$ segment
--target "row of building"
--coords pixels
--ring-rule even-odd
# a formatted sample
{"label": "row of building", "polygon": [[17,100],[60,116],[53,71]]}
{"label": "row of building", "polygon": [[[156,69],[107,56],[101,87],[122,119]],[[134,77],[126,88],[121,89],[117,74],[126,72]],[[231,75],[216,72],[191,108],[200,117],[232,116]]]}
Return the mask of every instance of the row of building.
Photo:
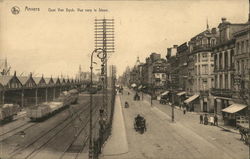
{"label": "row of building", "polygon": [[222,116],[225,120],[226,124],[235,125],[237,121],[246,122],[247,112],[247,107],[250,103],[250,98],[249,94],[250,84],[249,80],[250,74],[250,14],[249,19],[246,23],[232,23],[223,18],[217,28],[207,29],[193,37],[189,41],[179,45],[173,45],[173,47],[167,49],[167,53],[166,58],[157,53],[153,53],[148,57],[144,63],[141,63],[138,58],[135,66],[131,69],[128,68],[123,75],[123,84],[132,85],[147,92],[157,96],[163,92],[170,94],[170,101],[178,105],[186,105],[191,111],[206,112],[212,112]]}
{"label": "row of building", "polygon": [[4,75],[0,76],[0,104],[11,103],[16,103],[23,107],[32,105],[36,105],[42,102],[52,101],[53,100],[59,96],[62,91],[69,90],[73,88],[84,86],[85,86],[90,82],[88,81],[83,81],[74,79],[58,78],[60,77],[55,78],[51,77],[50,78],[40,77],[33,77],[31,73],[29,76],[17,76],[15,71],[14,75]]}

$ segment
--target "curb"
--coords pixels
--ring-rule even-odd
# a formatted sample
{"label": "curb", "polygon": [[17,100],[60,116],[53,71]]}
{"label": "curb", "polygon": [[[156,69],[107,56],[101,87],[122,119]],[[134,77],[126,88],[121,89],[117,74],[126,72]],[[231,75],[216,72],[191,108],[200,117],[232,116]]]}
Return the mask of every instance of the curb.
{"label": "curb", "polygon": [[218,127],[226,131],[237,134],[241,134],[239,132],[232,130],[228,128],[226,128],[222,126],[217,125],[219,126]]}

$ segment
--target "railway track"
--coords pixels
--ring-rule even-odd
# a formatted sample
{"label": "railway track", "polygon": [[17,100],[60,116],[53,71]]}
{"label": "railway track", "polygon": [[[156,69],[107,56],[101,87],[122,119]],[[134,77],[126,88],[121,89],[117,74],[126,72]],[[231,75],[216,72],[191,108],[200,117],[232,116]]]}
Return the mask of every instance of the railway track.
{"label": "railway track", "polygon": [[[74,149],[73,147],[75,142],[78,140],[80,140],[82,139],[79,139],[81,134],[82,134],[82,133],[86,128],[87,127],[89,122],[89,117],[88,120],[81,129],[78,133],[77,136],[73,139],[69,145],[62,154],[59,158],[59,159],[63,159],[66,153],[71,151],[70,150],[70,149]],[[89,137],[88,133],[89,132],[85,133],[85,138],[79,143],[83,143],[81,145],[77,145],[78,147],[78,148],[75,152],[74,150],[75,155],[74,159],[77,159],[80,153],[82,153],[82,152],[87,144],[88,140],[89,142]],[[95,125],[97,124],[98,120],[96,119],[93,125],[92,131],[94,128],[95,130]],[[95,113],[96,113],[98,109],[96,107]]]}
{"label": "railway track", "polygon": [[35,125],[37,124],[35,123],[26,122],[26,123],[20,125],[8,131],[1,134],[0,135],[0,142],[1,142],[12,136],[16,135],[17,134],[21,131],[24,131],[34,126]]}
{"label": "railway track", "polygon": [[[8,131],[1,134],[0,135],[0,143],[3,142],[9,138],[16,135],[22,131],[24,132],[33,127],[41,123],[39,122],[33,122],[27,121],[27,122],[16,127]],[[54,119],[52,118],[56,116],[52,116],[52,117],[47,120],[52,119]],[[67,111],[67,109],[66,109],[61,112]]]}
{"label": "railway track", "polygon": [[[57,124],[51,129],[47,131],[37,138],[31,142],[22,147],[20,147],[16,149],[12,152],[11,153],[8,158],[12,159],[13,158],[28,158],[38,150],[42,148],[45,145],[52,139],[62,130],[64,129],[69,125],[76,119],[78,114],[81,114],[87,110],[88,110],[89,106],[89,102],[86,108],[85,106],[81,111],[75,112],[73,113],[76,113],[73,117],[71,116],[68,117]],[[30,152],[25,152],[27,149],[32,147],[33,145],[34,149]],[[34,145],[39,142],[39,141],[43,143],[39,144],[41,145]],[[46,136],[48,139],[43,142],[42,142]],[[26,153],[24,157],[22,153],[22,152]],[[57,132],[53,134],[54,131],[56,131]],[[18,157],[19,156],[21,157]]]}

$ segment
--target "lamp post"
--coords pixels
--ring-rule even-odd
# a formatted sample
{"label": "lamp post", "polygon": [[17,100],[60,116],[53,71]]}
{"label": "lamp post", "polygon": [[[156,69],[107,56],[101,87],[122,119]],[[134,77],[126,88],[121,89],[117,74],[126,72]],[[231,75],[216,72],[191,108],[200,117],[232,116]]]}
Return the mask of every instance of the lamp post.
{"label": "lamp post", "polygon": [[92,137],[92,97],[93,91],[92,93],[93,89],[92,91],[93,83],[93,57],[94,53],[97,53],[97,58],[98,56],[101,60],[103,58],[99,56],[101,55],[99,54],[103,53],[103,49],[99,48],[97,49],[96,49],[91,53],[91,57],[90,72],[91,70],[90,79],[90,105],[89,112],[90,116],[89,123],[89,159],[92,159],[93,157],[93,152]]}

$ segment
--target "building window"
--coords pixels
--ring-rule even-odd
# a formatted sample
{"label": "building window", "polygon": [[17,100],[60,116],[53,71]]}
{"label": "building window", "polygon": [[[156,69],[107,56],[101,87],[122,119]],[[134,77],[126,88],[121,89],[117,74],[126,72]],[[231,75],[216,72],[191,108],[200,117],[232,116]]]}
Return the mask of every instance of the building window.
{"label": "building window", "polygon": [[202,65],[202,74],[203,74],[207,75],[208,73],[208,65]]}
{"label": "building window", "polygon": [[230,53],[231,54],[230,59],[230,63],[232,68],[234,68],[234,60],[233,62],[234,51],[232,49]]}
{"label": "building window", "polygon": [[219,53],[219,69],[222,69],[222,53]]}
{"label": "building window", "polygon": [[242,41],[241,44],[241,53],[244,53],[245,51],[244,45],[244,41]]}
{"label": "building window", "polygon": [[198,67],[198,75],[202,74],[201,73],[200,64]]}
{"label": "building window", "polygon": [[223,83],[222,75],[219,75],[219,85],[220,83],[219,88],[222,89],[223,87],[222,85]]}
{"label": "building window", "polygon": [[200,62],[200,54],[198,54],[198,62]]}
{"label": "building window", "polygon": [[217,64],[217,54],[215,54],[214,57],[215,66],[214,69],[215,71],[218,67]]}
{"label": "building window", "polygon": [[203,38],[202,41],[202,45],[207,45],[208,43],[208,42],[207,38]]}
{"label": "building window", "polygon": [[211,46],[215,46],[215,39],[211,39]]}
{"label": "building window", "polygon": [[236,71],[239,75],[240,69],[240,64],[238,60],[237,63],[237,67]]}
{"label": "building window", "polygon": [[236,54],[239,54],[239,51],[240,47],[239,49],[240,45],[239,42],[237,42],[236,47]]}
{"label": "building window", "polygon": [[225,57],[224,62],[224,68],[227,68],[228,66],[228,52],[226,50],[224,53],[224,59]]}
{"label": "building window", "polygon": [[225,78],[225,89],[228,89],[228,75],[226,73]]}
{"label": "building window", "polygon": [[235,87],[234,86],[234,74],[231,74],[231,88]]}
{"label": "building window", "polygon": [[246,40],[246,53],[249,49],[249,40]]}

